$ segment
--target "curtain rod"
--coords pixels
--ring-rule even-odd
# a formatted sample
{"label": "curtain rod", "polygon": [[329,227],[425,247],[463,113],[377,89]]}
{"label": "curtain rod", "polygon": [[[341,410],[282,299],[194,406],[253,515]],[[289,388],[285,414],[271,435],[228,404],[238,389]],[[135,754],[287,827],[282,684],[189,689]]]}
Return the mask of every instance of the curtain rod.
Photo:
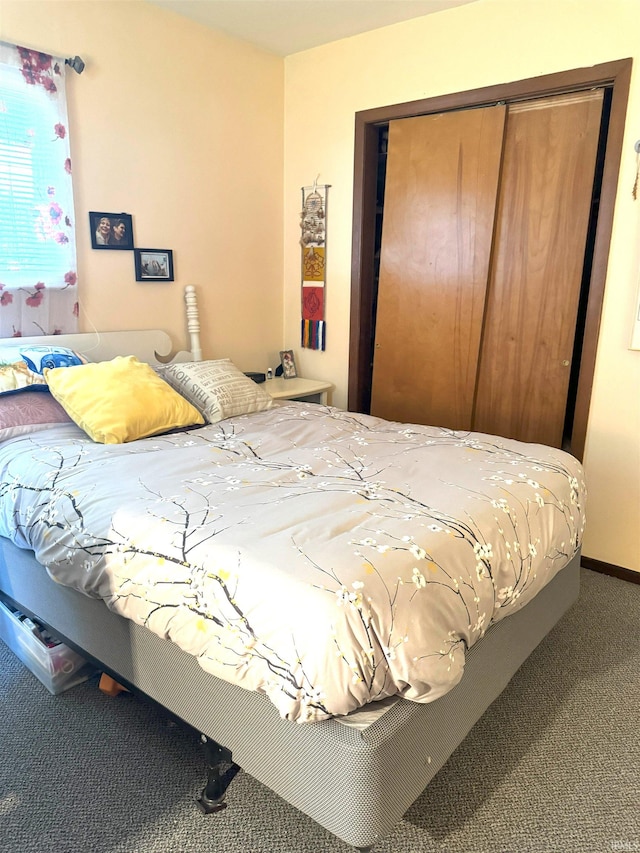
{"label": "curtain rod", "polygon": [[[64,60],[64,64],[72,68],[76,73],[81,74],[85,67],[85,63],[80,56],[76,55],[77,56],[66,58]],[[11,48],[19,47],[18,45],[0,40],[0,46],[5,46]],[[40,51],[36,49],[28,48],[24,48],[28,50],[32,50],[36,53],[42,53],[48,55],[45,51]]]}

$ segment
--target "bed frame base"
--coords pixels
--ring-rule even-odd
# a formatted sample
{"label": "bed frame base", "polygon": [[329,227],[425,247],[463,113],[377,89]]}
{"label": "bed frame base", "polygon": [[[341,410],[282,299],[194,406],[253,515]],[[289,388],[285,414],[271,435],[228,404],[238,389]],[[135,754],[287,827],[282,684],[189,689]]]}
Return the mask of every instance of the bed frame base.
{"label": "bed frame base", "polygon": [[[62,639],[127,688],[143,694],[213,742],[227,752],[217,754],[211,745],[210,768],[215,768],[206,798],[217,805],[236,765],[351,846],[365,851],[387,836],[526,659],[578,597],[580,562],[579,554],[523,609],[489,628],[484,638],[468,651],[463,680],[435,702],[422,704],[400,699],[362,731],[332,719],[302,726],[283,719],[265,695],[250,692],[206,673],[194,657],[144,628],[116,615],[101,602],[52,581],[30,553],[0,538],[0,596],[41,621]],[[223,757],[231,758],[231,767],[224,768]]]}
{"label": "bed frame base", "polygon": [[208,777],[207,783],[201,794],[196,799],[197,805],[204,814],[211,814],[223,810],[228,805],[225,801],[226,791],[240,769],[239,765],[232,761],[232,752],[202,733],[201,739],[204,749],[207,763]]}

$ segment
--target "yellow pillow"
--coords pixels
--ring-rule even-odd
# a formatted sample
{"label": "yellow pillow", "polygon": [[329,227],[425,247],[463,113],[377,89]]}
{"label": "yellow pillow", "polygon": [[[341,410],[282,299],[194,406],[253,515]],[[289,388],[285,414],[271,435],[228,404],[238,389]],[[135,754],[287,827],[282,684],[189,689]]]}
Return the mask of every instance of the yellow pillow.
{"label": "yellow pillow", "polygon": [[185,426],[205,423],[202,415],[185,399],[160,378],[148,364],[139,361],[133,356],[119,356],[110,361],[84,364],[70,368],[45,368],[44,375],[51,392],[68,414],[94,441],[107,444],[123,443]]}

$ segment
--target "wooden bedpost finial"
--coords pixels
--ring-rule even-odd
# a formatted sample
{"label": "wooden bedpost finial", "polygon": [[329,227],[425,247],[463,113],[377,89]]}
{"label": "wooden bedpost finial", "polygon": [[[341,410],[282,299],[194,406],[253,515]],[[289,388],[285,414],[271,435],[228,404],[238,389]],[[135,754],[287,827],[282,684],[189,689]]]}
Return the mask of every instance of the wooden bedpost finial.
{"label": "wooden bedpost finial", "polygon": [[193,361],[202,361],[202,353],[199,335],[200,327],[195,285],[187,285],[185,288],[186,313],[187,317],[187,326],[190,338],[190,350],[192,354]]}

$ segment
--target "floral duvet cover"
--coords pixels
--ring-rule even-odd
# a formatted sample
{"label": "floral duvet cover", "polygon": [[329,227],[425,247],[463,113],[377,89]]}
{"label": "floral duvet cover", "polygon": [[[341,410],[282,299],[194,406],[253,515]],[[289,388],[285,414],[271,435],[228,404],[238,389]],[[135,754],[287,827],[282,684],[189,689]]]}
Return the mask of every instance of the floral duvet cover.
{"label": "floral duvet cover", "polygon": [[560,450],[483,435],[392,422],[321,406],[290,403],[267,411],[121,445],[96,445],[75,425],[59,426],[0,444],[0,534],[33,551],[55,581],[104,600],[110,608],[194,654],[205,670],[247,689],[266,693],[282,716],[302,723],[345,714],[371,701],[395,694],[420,702],[434,701],[462,678],[466,651],[495,622],[522,608],[577,553],[584,528],[585,487],[580,463]]}

